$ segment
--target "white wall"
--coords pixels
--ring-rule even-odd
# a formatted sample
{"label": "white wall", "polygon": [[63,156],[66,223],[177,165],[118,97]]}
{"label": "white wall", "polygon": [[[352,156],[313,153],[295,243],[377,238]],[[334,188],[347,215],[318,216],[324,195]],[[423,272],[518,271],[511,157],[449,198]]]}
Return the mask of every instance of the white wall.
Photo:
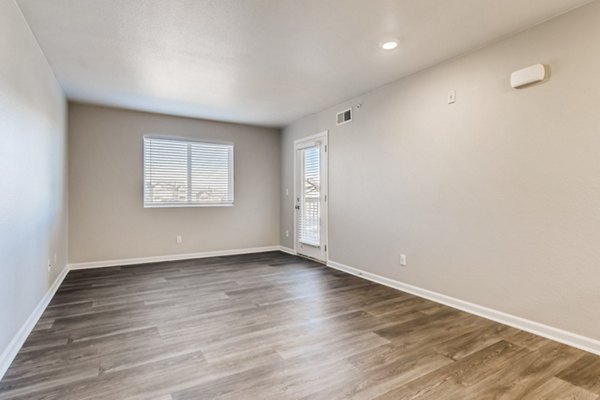
{"label": "white wall", "polygon": [[[293,231],[293,196],[285,196],[285,188],[293,189],[293,140],[330,129],[329,258],[337,262],[423,288],[600,340],[600,53],[597,46],[600,35],[600,2],[596,2],[485,48],[401,80],[360,97],[302,119],[285,128],[282,140],[281,244],[293,248],[292,235],[285,237],[285,230]],[[552,78],[543,84],[521,90],[510,89],[510,72],[539,62],[551,65]],[[335,112],[362,102],[351,124],[335,127]],[[450,88],[457,91],[457,103],[448,106],[445,98]],[[402,252],[408,256],[408,268],[399,268],[398,257]]]}
{"label": "white wall", "polygon": [[[0,185],[0,331],[0,365],[3,361],[2,354],[40,301],[67,262],[66,119],[65,113],[66,105],[64,97],[46,60],[16,4],[11,0],[1,0],[0,5]],[[57,256],[57,265],[49,273],[47,269],[48,258],[53,262],[55,252]]]}
{"label": "white wall", "polygon": [[[280,130],[201,120],[71,103],[69,107],[69,173],[70,215],[69,224],[70,263],[75,263],[151,257],[275,246],[279,245],[279,170]],[[143,208],[143,137],[145,133],[234,142],[235,203],[233,207]],[[183,244],[176,244],[176,235],[183,236]]]}

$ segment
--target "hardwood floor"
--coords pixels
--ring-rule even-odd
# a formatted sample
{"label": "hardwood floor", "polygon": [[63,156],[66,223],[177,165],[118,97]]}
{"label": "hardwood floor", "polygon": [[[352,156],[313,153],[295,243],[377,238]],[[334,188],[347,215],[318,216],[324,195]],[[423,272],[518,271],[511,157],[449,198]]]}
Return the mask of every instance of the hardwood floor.
{"label": "hardwood floor", "polygon": [[0,384],[0,399],[78,399],[136,399],[159,400],[210,399],[461,399],[600,399],[600,357],[386,287],[284,253],[275,252],[258,254],[78,271],[70,272]]}

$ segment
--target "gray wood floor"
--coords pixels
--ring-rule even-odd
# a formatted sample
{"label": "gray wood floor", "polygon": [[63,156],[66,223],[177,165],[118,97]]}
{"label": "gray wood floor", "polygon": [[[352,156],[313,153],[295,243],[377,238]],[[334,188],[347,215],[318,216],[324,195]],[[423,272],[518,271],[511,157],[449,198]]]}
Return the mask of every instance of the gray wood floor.
{"label": "gray wood floor", "polygon": [[187,399],[478,399],[598,399],[600,394],[600,357],[327,268],[313,262],[277,252],[70,272],[0,384],[0,399],[104,399],[182,400]]}

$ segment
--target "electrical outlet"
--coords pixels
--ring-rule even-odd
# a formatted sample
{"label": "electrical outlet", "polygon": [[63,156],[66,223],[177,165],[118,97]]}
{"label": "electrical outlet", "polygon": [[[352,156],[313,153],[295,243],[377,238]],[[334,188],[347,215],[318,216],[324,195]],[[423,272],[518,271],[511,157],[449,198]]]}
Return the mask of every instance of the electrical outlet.
{"label": "electrical outlet", "polygon": [[399,262],[401,266],[406,266],[407,264],[406,255],[402,254],[400,254],[399,258]]}
{"label": "electrical outlet", "polygon": [[182,237],[181,235],[177,235],[176,238],[177,245],[178,244],[182,244]]}
{"label": "electrical outlet", "polygon": [[289,230],[286,230],[285,233],[286,237],[289,237]]}

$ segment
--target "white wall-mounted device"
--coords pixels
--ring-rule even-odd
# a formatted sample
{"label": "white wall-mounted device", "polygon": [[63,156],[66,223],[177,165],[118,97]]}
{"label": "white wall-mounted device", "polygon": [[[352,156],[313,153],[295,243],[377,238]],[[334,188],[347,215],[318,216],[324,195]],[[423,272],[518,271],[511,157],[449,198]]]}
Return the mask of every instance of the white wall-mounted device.
{"label": "white wall-mounted device", "polygon": [[456,91],[454,90],[450,90],[448,93],[447,100],[448,104],[452,104],[456,102]]}
{"label": "white wall-mounted device", "polygon": [[542,64],[536,64],[520,70],[513,72],[510,79],[511,85],[514,88],[519,88],[535,83],[543,81],[546,77],[546,67]]}

